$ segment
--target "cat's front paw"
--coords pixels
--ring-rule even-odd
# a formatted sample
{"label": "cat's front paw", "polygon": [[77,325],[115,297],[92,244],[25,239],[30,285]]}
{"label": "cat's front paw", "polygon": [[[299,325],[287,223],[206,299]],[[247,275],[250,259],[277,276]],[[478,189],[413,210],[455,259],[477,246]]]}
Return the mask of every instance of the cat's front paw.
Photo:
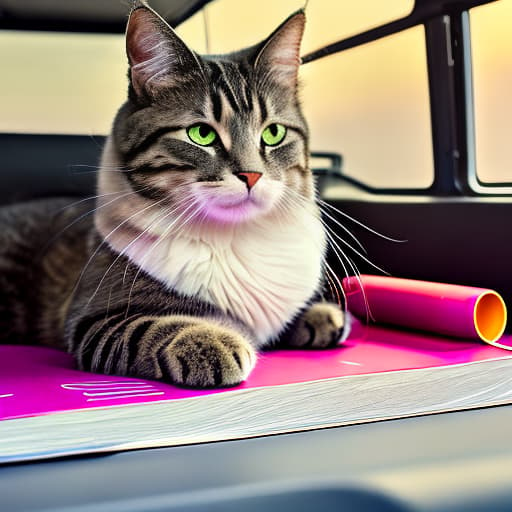
{"label": "cat's front paw", "polygon": [[286,345],[297,348],[324,348],[336,346],[342,338],[345,333],[345,314],[337,305],[329,303],[315,303],[303,312],[296,320],[286,339]]}
{"label": "cat's front paw", "polygon": [[163,371],[174,384],[196,387],[220,387],[236,385],[245,380],[255,365],[256,361],[256,355],[254,350],[247,340],[239,333],[231,329],[204,323],[184,327],[161,353],[159,364]]}

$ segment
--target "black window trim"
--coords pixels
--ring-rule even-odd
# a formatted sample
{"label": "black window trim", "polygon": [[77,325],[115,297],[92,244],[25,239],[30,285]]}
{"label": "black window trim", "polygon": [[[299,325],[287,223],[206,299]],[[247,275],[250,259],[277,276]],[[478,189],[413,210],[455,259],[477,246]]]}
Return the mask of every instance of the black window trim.
{"label": "black window trim", "polygon": [[[114,33],[123,34],[126,29],[126,21],[132,1],[119,2],[118,14],[110,19],[99,19],[94,15],[100,0],[91,3],[90,8],[77,12],[76,16],[71,16],[68,9],[61,10],[57,1],[43,1],[39,3],[46,7],[46,13],[42,15],[36,12],[28,14],[26,9],[20,9],[17,5],[14,9],[10,4],[14,3],[0,0],[0,30],[17,30],[61,32],[71,33],[75,32],[82,33]],[[173,9],[172,5],[162,13],[165,19],[174,27],[184,22],[206,6],[211,0],[187,0],[182,4]],[[162,6],[156,6],[157,10]],[[78,0],[73,1],[78,4]]]}

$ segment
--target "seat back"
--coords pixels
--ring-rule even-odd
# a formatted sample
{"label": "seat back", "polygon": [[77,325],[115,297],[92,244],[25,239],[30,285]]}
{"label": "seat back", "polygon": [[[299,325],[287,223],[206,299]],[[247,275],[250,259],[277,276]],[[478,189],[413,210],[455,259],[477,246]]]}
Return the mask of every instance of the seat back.
{"label": "seat back", "polygon": [[6,204],[35,198],[57,196],[77,196],[94,195],[97,167],[105,137],[95,136],[8,134],[0,134],[0,204]]}

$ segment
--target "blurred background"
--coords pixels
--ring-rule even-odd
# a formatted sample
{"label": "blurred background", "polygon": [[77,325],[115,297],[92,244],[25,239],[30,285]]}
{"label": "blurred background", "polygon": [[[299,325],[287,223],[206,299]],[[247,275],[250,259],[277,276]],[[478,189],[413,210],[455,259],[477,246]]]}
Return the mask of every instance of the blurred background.
{"label": "blurred background", "polygon": [[[302,68],[302,101],[311,128],[312,150],[341,153],[344,158],[344,172],[374,187],[425,188],[430,186],[434,176],[424,29],[421,25],[374,42],[306,64]],[[127,84],[123,35],[5,31],[0,32],[4,72],[0,86],[0,132],[80,134],[93,135],[108,133],[113,116],[126,97]],[[502,0],[470,10],[474,83],[476,162],[478,176],[481,181],[491,183],[512,181],[512,157],[508,147],[508,123],[512,116],[512,100],[509,93],[512,85],[512,40],[509,36],[509,27],[512,20],[512,0]],[[191,47],[200,53],[222,53],[253,44],[266,36],[292,12],[305,4],[299,0],[241,2],[234,0],[216,0],[178,27],[178,32]],[[304,54],[332,42],[407,15],[414,7],[414,0],[309,0],[306,10],[308,21],[302,49]]]}

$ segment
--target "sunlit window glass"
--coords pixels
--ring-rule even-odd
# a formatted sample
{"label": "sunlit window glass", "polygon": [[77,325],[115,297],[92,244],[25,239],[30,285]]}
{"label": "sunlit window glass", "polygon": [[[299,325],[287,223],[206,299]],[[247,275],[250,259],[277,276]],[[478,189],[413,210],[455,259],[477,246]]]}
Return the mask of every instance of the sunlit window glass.
{"label": "sunlit window glass", "polygon": [[383,39],[303,65],[303,104],[310,124],[313,150],[341,153],[344,158],[344,173],[375,187],[390,188],[427,188],[433,182],[433,162],[427,69],[423,27],[419,26]]}
{"label": "sunlit window glass", "polygon": [[5,132],[100,134],[109,132],[113,117],[126,96],[127,84],[127,64],[124,47],[124,37],[120,35],[80,34],[5,31],[0,33],[0,47],[2,51],[2,78],[0,84],[0,131]]}
{"label": "sunlit window glass", "polygon": [[473,64],[473,76],[475,123],[476,163],[477,176],[483,182],[491,183],[512,182],[512,152],[511,148],[512,132],[510,121],[512,117],[512,39],[511,35],[512,17],[512,0],[503,0],[473,9],[470,13],[470,23]]}
{"label": "sunlit window glass", "polygon": [[[208,27],[209,50],[214,53],[222,53],[253,44],[272,32],[281,21],[306,4],[306,0],[260,0],[256,3],[237,0],[217,0],[205,6],[204,11],[199,12],[180,29],[192,44],[192,39],[196,44],[196,51],[206,52],[205,39],[200,29],[204,26]],[[369,29],[406,16],[411,12],[414,6],[414,0],[308,0],[306,9],[307,23],[302,45],[303,55],[325,45]]]}
{"label": "sunlit window glass", "polygon": [[[127,83],[127,65],[124,37],[120,35],[2,31],[0,37],[3,72],[0,87],[0,132],[13,132],[97,134],[108,134],[115,113],[126,97]],[[208,40],[210,52],[230,51],[258,41],[267,35],[289,14],[305,4],[303,0],[261,1],[256,4],[231,0],[218,0],[208,5],[205,13],[199,12],[177,28],[178,32],[194,50],[205,53]],[[413,5],[413,0],[395,0],[383,3],[379,0],[348,1],[310,0],[307,7],[308,20],[303,49],[303,54],[322,45],[408,14]],[[308,101],[308,111],[314,118],[315,110],[309,100],[309,86],[322,87],[322,74],[314,71],[324,66],[311,63],[303,68],[308,88],[304,91]],[[331,57],[326,60],[327,64],[345,61],[352,52],[348,52],[342,57]],[[319,111],[325,108],[322,104],[323,98],[317,96]],[[340,89],[337,99],[350,98]],[[315,145],[319,150],[325,144],[315,144],[318,138],[314,138]],[[349,73],[350,64],[340,66]],[[373,82],[379,78],[374,73]],[[313,117],[313,125],[318,125]]]}

